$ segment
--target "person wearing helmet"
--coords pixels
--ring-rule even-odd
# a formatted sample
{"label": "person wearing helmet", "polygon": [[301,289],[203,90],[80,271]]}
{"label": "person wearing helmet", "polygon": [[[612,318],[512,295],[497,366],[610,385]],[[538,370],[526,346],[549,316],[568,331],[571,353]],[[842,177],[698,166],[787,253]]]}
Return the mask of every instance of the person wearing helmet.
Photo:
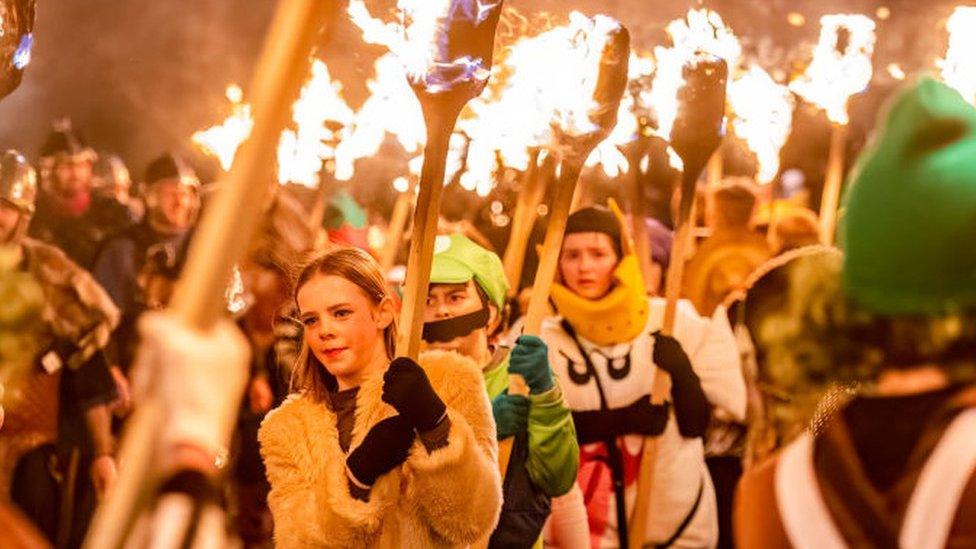
{"label": "person wearing helmet", "polygon": [[70,258],[84,268],[91,269],[98,250],[105,238],[123,229],[135,221],[128,210],[116,201],[93,193],[93,167],[96,155],[72,129],[69,121],[59,121],[41,149],[41,182],[37,203],[37,210],[29,230],[30,236],[61,248]]}
{"label": "person wearing helmet", "polygon": [[99,156],[94,167],[95,174],[94,179],[94,187],[96,194],[115,200],[128,209],[133,219],[141,220],[146,212],[143,202],[133,194],[132,183],[130,173],[124,161],[119,156],[112,154],[104,154]]}
{"label": "person wearing helmet", "polygon": [[[79,545],[97,501],[115,480],[116,472],[109,406],[119,395],[103,352],[120,314],[108,296],[89,274],[57,248],[24,236],[34,211],[37,188],[35,172],[22,155],[12,150],[0,155],[0,242],[18,256],[20,268],[39,286],[44,298],[42,321],[31,335],[37,352],[28,378],[8,405],[0,441],[0,499],[10,499],[51,540],[74,546]],[[73,499],[58,501],[73,493]]]}
{"label": "person wearing helmet", "polygon": [[146,309],[145,290],[139,283],[139,276],[150,257],[162,254],[169,258],[174,259],[183,255],[190,231],[196,220],[200,204],[200,183],[192,169],[178,156],[166,153],[151,162],[147,168],[143,184],[147,211],[142,221],[107,239],[96,257],[92,271],[95,278],[106,290],[121,311],[123,320],[113,342],[110,357],[113,364],[127,370],[135,350],[135,319]]}

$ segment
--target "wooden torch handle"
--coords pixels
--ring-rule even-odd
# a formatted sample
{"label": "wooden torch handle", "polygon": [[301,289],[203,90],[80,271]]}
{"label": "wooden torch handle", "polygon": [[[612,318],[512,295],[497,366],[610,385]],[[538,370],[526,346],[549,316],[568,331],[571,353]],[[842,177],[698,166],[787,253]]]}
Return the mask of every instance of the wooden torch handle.
{"label": "wooden torch handle", "polygon": [[[330,13],[336,9],[332,3],[315,0],[281,0],[270,26],[251,86],[254,124],[251,136],[243,145],[230,171],[222,182],[213,201],[205,210],[189,250],[187,264],[175,289],[171,309],[187,326],[201,330],[209,328],[222,313],[225,289],[234,263],[242,256],[258,222],[269,186],[274,181],[273,168],[279,135],[290,117],[291,106],[307,76],[311,50]],[[93,549],[117,548],[122,546],[135,520],[151,498],[152,490],[160,475],[157,469],[156,434],[165,416],[159,399],[151,396],[134,413],[126,427],[120,450],[120,476],[105,502],[98,508],[84,546]]]}
{"label": "wooden torch handle", "polygon": [[820,230],[821,244],[830,245],[834,244],[836,222],[844,173],[846,141],[848,134],[848,125],[834,124],[832,129],[827,171],[825,177],[820,213]]}

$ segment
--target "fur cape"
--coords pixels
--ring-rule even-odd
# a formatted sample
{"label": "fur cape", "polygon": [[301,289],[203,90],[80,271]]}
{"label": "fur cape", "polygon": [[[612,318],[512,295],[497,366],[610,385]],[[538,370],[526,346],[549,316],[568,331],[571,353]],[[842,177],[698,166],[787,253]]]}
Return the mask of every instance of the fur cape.
{"label": "fur cape", "polygon": [[[439,396],[446,402],[451,423],[448,445],[429,454],[418,438],[404,464],[378,479],[372,488],[368,503],[353,498],[348,491],[344,454],[339,445],[335,414],[324,404],[304,395],[293,395],[264,419],[258,435],[270,485],[269,504],[275,521],[275,540],[277,547],[456,547],[468,545],[493,532],[502,504],[501,478],[498,470],[495,425],[480,370],[473,361],[451,352],[434,351],[422,354],[419,361]],[[397,412],[381,399],[383,382],[381,374],[364,381],[357,396],[352,448],[360,444],[372,426]]]}
{"label": "fur cape", "polygon": [[69,368],[76,369],[105,347],[120,319],[120,312],[109,296],[90,274],[72,261],[58,248],[30,238],[24,238],[23,247],[28,271],[36,280],[44,292],[45,304],[42,315],[48,330],[49,341],[44,341],[42,347],[54,341],[70,342],[71,353],[61,358]]}

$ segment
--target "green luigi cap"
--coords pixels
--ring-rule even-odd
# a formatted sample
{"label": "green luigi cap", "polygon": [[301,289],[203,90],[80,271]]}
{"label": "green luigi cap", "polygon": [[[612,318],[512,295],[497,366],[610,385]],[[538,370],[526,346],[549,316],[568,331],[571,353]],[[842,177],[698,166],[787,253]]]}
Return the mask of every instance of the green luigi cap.
{"label": "green luigi cap", "polygon": [[441,235],[436,238],[430,280],[430,284],[458,284],[465,283],[473,278],[489,299],[499,310],[503,309],[509,287],[500,258],[494,253],[478,245],[464,235],[455,233],[450,235]]}
{"label": "green luigi cap", "polygon": [[845,252],[843,283],[845,293],[861,307],[881,315],[919,315],[936,316],[976,307],[976,248],[971,244],[976,232],[976,111],[954,89],[927,77],[899,94],[888,109],[886,121],[873,146],[862,157],[844,200],[844,210],[840,225],[840,241]]}

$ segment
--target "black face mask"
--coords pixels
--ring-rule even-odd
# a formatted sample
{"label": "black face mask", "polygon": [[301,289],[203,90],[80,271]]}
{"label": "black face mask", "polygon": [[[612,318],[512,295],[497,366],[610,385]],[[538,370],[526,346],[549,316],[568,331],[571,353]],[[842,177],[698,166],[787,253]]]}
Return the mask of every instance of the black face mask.
{"label": "black face mask", "polygon": [[490,316],[488,306],[483,306],[480,310],[460,316],[424,323],[422,336],[423,340],[429,343],[447,343],[459,337],[467,336],[477,329],[487,327]]}

